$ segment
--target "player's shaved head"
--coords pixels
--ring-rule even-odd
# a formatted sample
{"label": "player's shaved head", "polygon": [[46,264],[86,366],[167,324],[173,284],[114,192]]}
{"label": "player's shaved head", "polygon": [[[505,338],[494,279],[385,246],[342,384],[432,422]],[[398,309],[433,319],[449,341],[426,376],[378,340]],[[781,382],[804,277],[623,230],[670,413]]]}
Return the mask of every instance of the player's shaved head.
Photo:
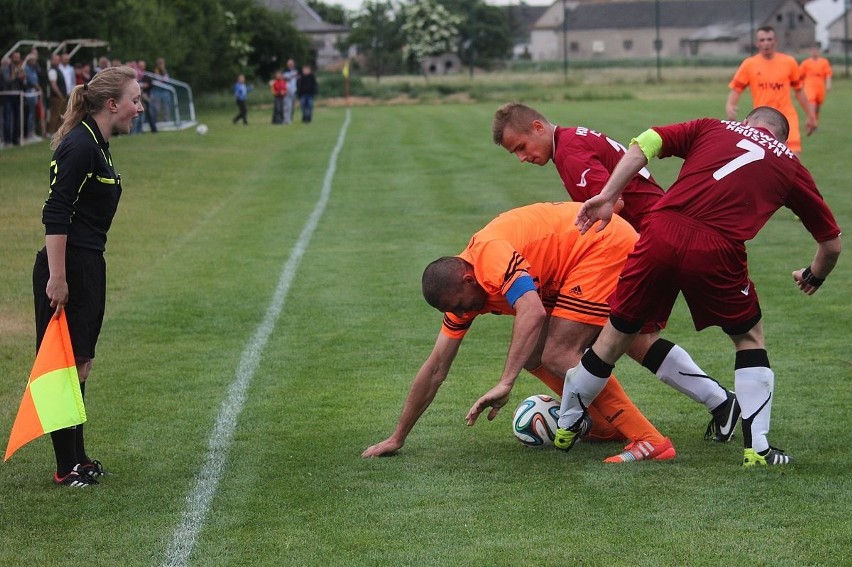
{"label": "player's shaved head", "polygon": [[463,277],[469,268],[470,264],[458,256],[445,256],[433,261],[425,268],[422,278],[422,290],[424,298],[431,307],[441,310],[446,295],[457,291],[463,287]]}
{"label": "player's shaved head", "polygon": [[786,118],[781,112],[774,108],[767,106],[761,106],[752,110],[745,118],[743,123],[753,127],[763,127],[771,131],[778,140],[786,142],[789,132],[789,124]]}

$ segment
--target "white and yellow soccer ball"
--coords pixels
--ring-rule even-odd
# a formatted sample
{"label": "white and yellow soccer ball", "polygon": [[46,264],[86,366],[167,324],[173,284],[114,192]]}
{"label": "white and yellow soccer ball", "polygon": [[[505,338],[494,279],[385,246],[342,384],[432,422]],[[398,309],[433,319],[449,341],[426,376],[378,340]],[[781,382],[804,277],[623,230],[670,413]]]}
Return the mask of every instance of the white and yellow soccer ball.
{"label": "white and yellow soccer ball", "polygon": [[205,135],[208,133],[208,129],[207,125],[203,124],[199,124],[196,128],[196,133],[200,135]]}
{"label": "white and yellow soccer ball", "polygon": [[522,401],[515,411],[513,418],[513,432],[516,438],[524,445],[534,447],[552,446],[554,437],[558,426],[557,424],[560,406],[560,401],[550,396],[541,394],[531,396]]}

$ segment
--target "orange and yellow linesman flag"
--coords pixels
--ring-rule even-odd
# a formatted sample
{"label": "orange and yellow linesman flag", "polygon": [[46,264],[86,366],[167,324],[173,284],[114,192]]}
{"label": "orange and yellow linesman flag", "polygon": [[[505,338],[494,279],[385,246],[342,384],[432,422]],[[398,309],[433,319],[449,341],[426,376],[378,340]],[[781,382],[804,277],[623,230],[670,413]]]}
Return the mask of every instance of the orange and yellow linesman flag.
{"label": "orange and yellow linesman flag", "polygon": [[27,386],[11,431],[5,455],[4,461],[8,460],[17,449],[43,434],[86,422],[86,415],[70,338],[65,311],[62,310],[59,317],[53,317],[48,326],[36,357]]}

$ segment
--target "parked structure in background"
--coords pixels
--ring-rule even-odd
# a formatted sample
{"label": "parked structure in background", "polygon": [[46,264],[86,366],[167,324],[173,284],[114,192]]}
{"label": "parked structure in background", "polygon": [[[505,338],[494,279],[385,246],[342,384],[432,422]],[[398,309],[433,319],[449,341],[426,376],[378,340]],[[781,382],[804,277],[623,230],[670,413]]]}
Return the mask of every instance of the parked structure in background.
{"label": "parked structure in background", "polygon": [[[340,52],[336,45],[347,37],[351,30],[349,27],[328,23],[323,20],[304,0],[261,0],[262,5],[272,10],[278,11],[285,10],[291,13],[293,17],[293,24],[296,29],[310,38],[313,50],[315,51],[317,68],[322,68],[336,64],[341,64],[345,58]],[[350,57],[356,54],[351,52]]]}
{"label": "parked structure in background", "polygon": [[805,51],[815,38],[816,22],[799,1],[791,0],[641,0],[613,2],[601,1],[582,2],[565,0],[556,0],[533,26],[529,48],[531,59],[538,61],[563,59],[567,53],[567,59],[645,59],[659,55],[665,57],[734,56],[752,53],[754,30],[763,25],[772,25],[777,31],[779,52],[795,53]]}

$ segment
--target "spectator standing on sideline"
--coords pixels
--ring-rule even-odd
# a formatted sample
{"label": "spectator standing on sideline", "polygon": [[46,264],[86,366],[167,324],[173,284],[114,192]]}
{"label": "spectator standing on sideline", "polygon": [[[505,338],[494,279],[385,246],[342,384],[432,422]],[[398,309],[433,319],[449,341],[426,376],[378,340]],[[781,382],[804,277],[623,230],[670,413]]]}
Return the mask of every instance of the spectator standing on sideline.
{"label": "spectator standing on sideline", "polygon": [[283,76],[282,71],[276,71],[275,76],[271,84],[271,89],[274,99],[272,120],[272,124],[284,124],[284,112],[285,98],[287,94],[287,84]]}
{"label": "spectator standing on sideline", "polygon": [[[33,269],[33,283],[37,349],[52,317],[65,310],[81,388],[84,396],[104,315],[106,295],[106,268],[104,256],[108,232],[117,209],[122,190],[121,179],[115,170],[109,148],[109,141],[114,134],[129,134],[133,120],[142,110],[136,72],[127,66],[102,70],[88,85],[74,86],[63,121],[53,137],[51,146],[55,151],[51,162],[49,193],[42,210],[42,221],[45,227],[45,247],[38,252]],[[89,457],[85,449],[83,424],[54,431],[51,435],[57,466],[53,479],[56,484],[77,488],[98,484],[97,478],[106,474],[100,462]]]}
{"label": "spectator standing on sideline", "polygon": [[[497,109],[492,125],[493,141],[518,157],[519,161],[544,166],[552,160],[572,201],[583,202],[600,192],[616,166],[625,153],[623,146],[605,135],[585,127],[561,127],[552,123],[536,110],[520,103],[508,103]],[[667,320],[648,322],[631,346],[628,355],[649,370],[663,382],[704,406],[713,416],[704,436],[722,442],[730,440],[736,426],[740,410],[735,394],[727,390],[698,367],[687,351],[669,340],[660,337],[661,330],[665,328]],[[617,213],[630,223],[638,233],[645,216],[665,193],[644,167],[629,183],[617,203]]]}
{"label": "spectator standing on sideline", "polygon": [[134,129],[133,133],[143,133],[143,122],[147,122],[151,133],[157,133],[156,116],[151,102],[152,80],[150,76],[146,75],[147,64],[145,60],[140,59],[136,62],[137,80],[140,86],[142,104],[144,109],[143,113],[134,120]]}
{"label": "spectator standing on sideline", "polygon": [[[21,128],[20,97],[16,94],[3,95],[3,105],[4,123],[3,140],[6,145],[19,145],[21,138]],[[13,51],[9,58],[4,60],[1,70],[4,90],[11,91],[23,91],[25,82],[24,71],[21,61],[21,56],[19,52]]]}
{"label": "spectator standing on sideline", "polygon": [[64,75],[59,69],[61,59],[58,54],[51,54],[50,67],[48,71],[48,82],[50,90],[49,119],[46,127],[48,135],[53,135],[57,130],[59,126],[61,118],[65,111],[67,102],[67,92]]}
{"label": "spectator standing on sideline", "polygon": [[38,114],[39,103],[42,96],[40,82],[40,77],[37,56],[30,53],[26,58],[23,68],[24,74],[24,83],[25,123],[24,136],[27,141],[37,141],[39,138],[36,134],[36,126],[39,119]]}
{"label": "spectator standing on sideline", "polygon": [[774,108],[784,114],[789,124],[789,135],[785,146],[798,155],[802,149],[798,115],[791,99],[791,91],[806,114],[806,134],[811,135],[817,126],[817,120],[813,110],[804,93],[800,76],[798,63],[793,57],[776,51],[776,32],[772,26],[761,26],[756,33],[756,45],[759,52],[743,61],[729,84],[730,90],[726,103],[726,113],[728,120],[737,121],[737,105],[742,92],[749,87],[753,101],[753,107],[766,106]]}
{"label": "spectator standing on sideline", "polygon": [[288,59],[286,63],[286,68],[283,73],[283,77],[287,83],[287,91],[284,102],[284,124],[292,124],[295,101],[297,94],[297,83],[299,75],[294,59]]}
{"label": "spectator standing on sideline", "polygon": [[[81,85],[87,83],[91,78],[91,64],[84,62],[78,62],[74,67],[75,73],[75,77],[76,85]],[[135,61],[130,66],[135,68]]]}
{"label": "spectator standing on sideline", "polygon": [[105,56],[101,56],[98,61],[93,74],[96,74],[104,69],[110,67],[110,60]]}
{"label": "spectator standing on sideline", "polygon": [[831,90],[832,82],[832,68],[828,59],[821,56],[821,47],[819,42],[814,42],[811,47],[811,52],[810,57],[806,58],[799,66],[800,75],[804,83],[804,88],[807,100],[813,107],[815,115],[818,121],[821,108],[825,100],[826,94]]}
{"label": "spectator standing on sideline", "polygon": [[299,97],[303,124],[312,122],[312,117],[315,97],[318,93],[318,86],[316,78],[310,66],[304,64],[301,74],[297,80],[297,91]]}
{"label": "spectator standing on sideline", "polygon": [[611,302],[610,318],[596,341],[566,377],[555,445],[569,450],[586,416],[583,406],[592,402],[645,320],[667,316],[682,291],[697,330],[718,325],[732,339],[735,349],[735,390],[742,409],[743,466],[787,465],[793,459],[768,443],[775,379],[765,346],[760,305],[753,282],[749,277],[745,242],[753,239],[773,214],[782,206],[790,207],[819,245],[808,267],[791,272],[797,288],[807,295],[815,293],[835,266],[841,251],[840,230],[810,175],[796,155],[783,144],[789,126],[782,113],[766,105],[753,110],[742,123],[707,118],[649,129],[636,138],[600,194],[585,202],[575,222],[584,234],[598,221],[597,231],[605,229],[613,214],[613,206],[627,182],[653,157],[679,156],[684,160],[677,179],[645,220],[640,238],[623,270]]}
{"label": "spectator standing on sideline", "polygon": [[[159,121],[163,122],[175,119],[175,115],[173,106],[174,102],[171,97],[171,93],[164,89],[154,86],[153,91],[154,111]],[[165,59],[161,57],[156,59],[154,71],[154,74],[166,79],[170,78]]]}
{"label": "spectator standing on sideline", "polygon": [[[5,101],[6,95],[0,95],[0,148],[2,148],[6,145],[5,126]],[[3,57],[0,61],[0,91],[4,91],[7,90],[6,81],[4,75],[3,70],[10,62],[10,57]]]}
{"label": "spectator standing on sideline", "polygon": [[58,70],[63,74],[66,90],[65,96],[68,97],[73,89],[77,85],[75,68],[70,64],[70,54],[64,52],[61,56],[61,61]]}
{"label": "spectator standing on sideline", "polygon": [[253,89],[250,85],[246,85],[244,74],[238,74],[237,81],[234,86],[234,91],[235,99],[238,109],[238,114],[233,118],[232,123],[235,124],[240,120],[242,120],[244,125],[248,125],[247,118],[247,94]]}
{"label": "spectator standing on sideline", "polygon": [[[487,405],[493,408],[486,418],[491,421],[508,401],[513,385],[524,368],[557,392],[561,391],[566,371],[576,365],[582,353],[599,333],[608,313],[606,300],[617,283],[618,275],[638,236],[624,219],[617,219],[604,234],[582,237],[573,222],[581,204],[564,202],[534,204],[504,212],[475,234],[463,252],[456,256],[438,258],[425,268],[422,280],[423,297],[431,306],[444,313],[443,324],[432,351],[415,376],[393,435],[363,451],[362,457],[389,455],[399,450],[421,414],[427,409],[449,372],[462,341],[477,316],[489,313],[515,315],[511,340],[500,381],[472,406],[465,420],[471,426]],[[600,398],[589,408],[594,417],[585,430],[593,438],[605,438],[613,428],[630,442],[622,453],[605,459],[610,463],[625,463],[643,460],[670,460],[677,454],[670,440],[662,435],[632,403],[614,376],[608,380]]]}

